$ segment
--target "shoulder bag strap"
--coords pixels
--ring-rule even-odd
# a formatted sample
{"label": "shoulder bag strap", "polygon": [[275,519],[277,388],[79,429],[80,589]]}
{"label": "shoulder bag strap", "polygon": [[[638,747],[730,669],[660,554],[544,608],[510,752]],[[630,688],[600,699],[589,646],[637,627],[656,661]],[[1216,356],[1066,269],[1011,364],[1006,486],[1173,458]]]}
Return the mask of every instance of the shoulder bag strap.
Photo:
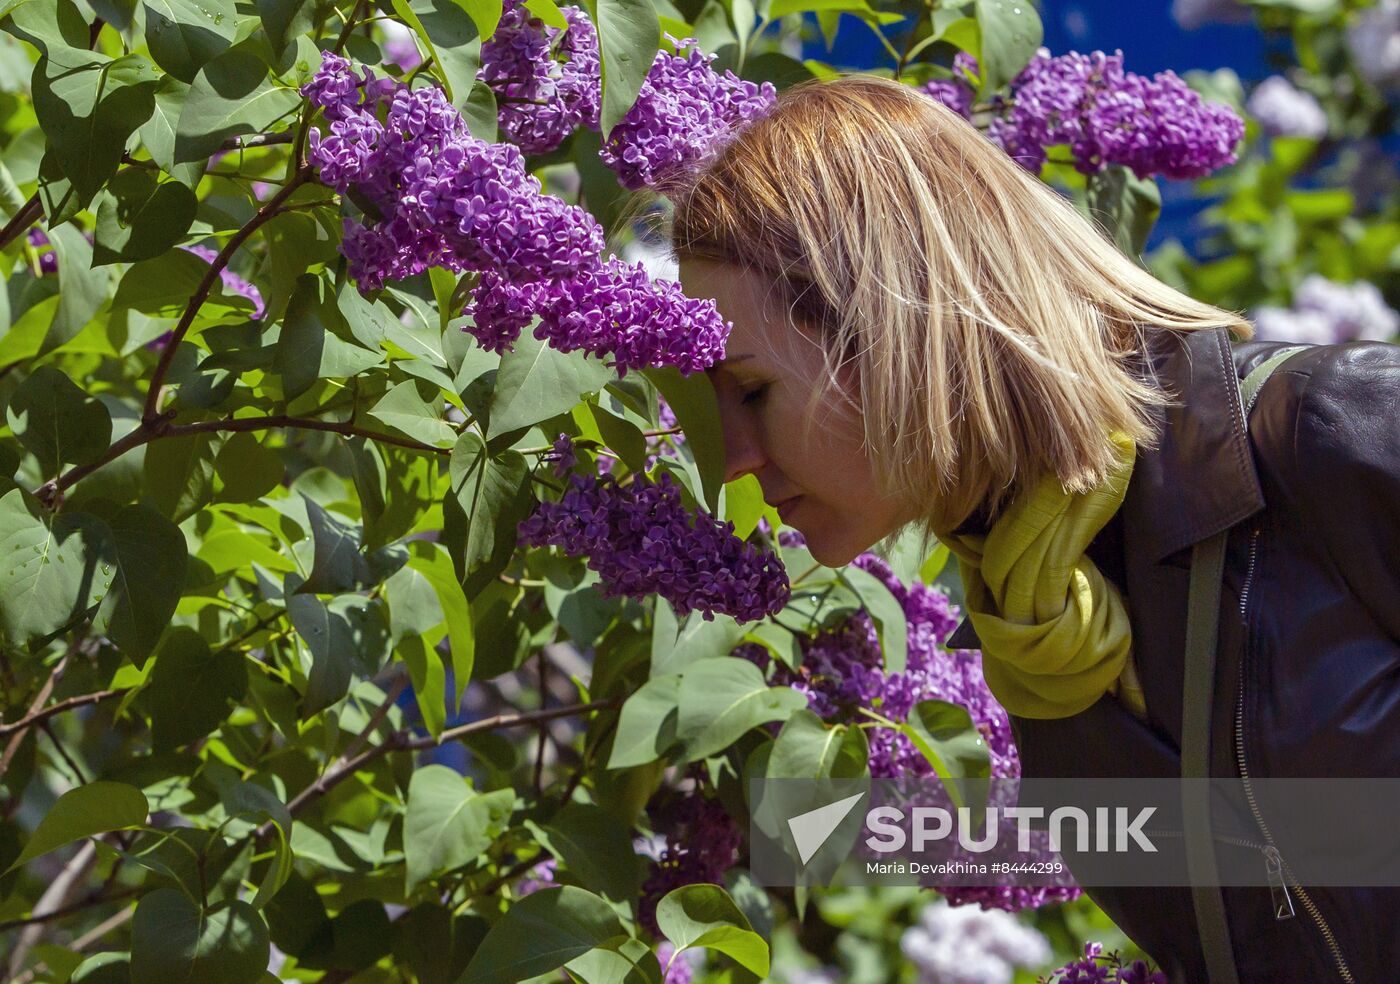
{"label": "shoulder bag strap", "polygon": [[[1210,815],[1209,761],[1220,599],[1228,530],[1193,546],[1188,595],[1188,615],[1186,631],[1182,731],[1182,778],[1182,799],[1187,867],[1192,883],[1192,899],[1210,984],[1239,984],[1221,890],[1214,885],[1216,866]],[[1249,373],[1239,386],[1246,421],[1265,380],[1284,360],[1304,346],[1281,348]]]}

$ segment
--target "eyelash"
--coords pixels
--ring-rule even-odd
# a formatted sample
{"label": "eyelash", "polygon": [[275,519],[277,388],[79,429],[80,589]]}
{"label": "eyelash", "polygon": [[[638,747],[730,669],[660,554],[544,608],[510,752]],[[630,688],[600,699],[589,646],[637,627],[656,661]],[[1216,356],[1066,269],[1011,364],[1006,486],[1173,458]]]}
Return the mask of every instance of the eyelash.
{"label": "eyelash", "polygon": [[769,388],[769,384],[765,383],[746,393],[741,397],[741,402],[747,405],[755,403],[761,400]]}

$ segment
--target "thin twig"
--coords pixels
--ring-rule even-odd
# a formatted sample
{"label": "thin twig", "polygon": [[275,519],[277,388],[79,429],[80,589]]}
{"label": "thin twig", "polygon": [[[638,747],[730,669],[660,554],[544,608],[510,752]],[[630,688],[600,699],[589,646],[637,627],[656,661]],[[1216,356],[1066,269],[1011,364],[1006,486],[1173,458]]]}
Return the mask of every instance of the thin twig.
{"label": "thin twig", "polygon": [[[28,714],[33,715],[42,708],[66,668],[71,652],[60,659],[30,705]],[[0,758],[0,777],[4,776],[24,737],[22,731],[11,738]],[[0,735],[5,734],[4,730],[0,728]]]}
{"label": "thin twig", "polygon": [[[108,699],[126,694],[130,688],[107,690],[72,697],[40,709],[31,709],[30,713],[20,720],[6,724],[0,724],[0,737],[23,731],[31,726],[39,724],[56,715],[75,708],[95,704]],[[0,768],[1,775],[4,769]]]}
{"label": "thin twig", "polygon": [[5,247],[20,235],[26,232],[39,218],[42,214],[42,206],[37,192],[15,214],[0,232],[0,250]]}
{"label": "thin twig", "polygon": [[37,915],[0,922],[0,933],[25,926],[56,921],[78,912],[86,910],[100,905],[125,899],[142,892],[144,889],[140,887],[131,887],[109,895],[96,893],[84,899],[61,908]]}

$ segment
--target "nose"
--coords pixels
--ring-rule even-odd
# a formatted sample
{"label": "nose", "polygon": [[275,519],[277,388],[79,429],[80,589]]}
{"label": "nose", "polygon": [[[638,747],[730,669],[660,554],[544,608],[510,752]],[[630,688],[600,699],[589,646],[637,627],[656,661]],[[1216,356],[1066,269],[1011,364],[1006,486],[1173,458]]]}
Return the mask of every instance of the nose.
{"label": "nose", "polygon": [[719,409],[724,445],[724,482],[730,482],[751,473],[757,473],[767,461],[758,427],[748,414],[739,407],[731,405],[733,401],[722,394],[719,399]]}

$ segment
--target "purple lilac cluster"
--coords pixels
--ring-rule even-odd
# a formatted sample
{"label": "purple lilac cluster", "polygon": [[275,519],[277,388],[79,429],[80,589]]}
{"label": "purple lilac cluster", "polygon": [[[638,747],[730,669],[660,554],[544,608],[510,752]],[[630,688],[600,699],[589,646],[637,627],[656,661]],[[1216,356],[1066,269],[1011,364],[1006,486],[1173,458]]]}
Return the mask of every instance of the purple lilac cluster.
{"label": "purple lilac cluster", "polygon": [[1043,935],[1008,912],[933,902],[922,907],[917,921],[900,936],[900,950],[918,971],[917,984],[949,984],[953,982],[977,982],[1010,981],[1018,968],[1044,967],[1052,957],[1051,948]]}
{"label": "purple lilac cluster", "polygon": [[481,66],[477,77],[489,85],[497,97],[499,128],[528,155],[552,151],[579,125],[596,129],[599,123],[601,91],[601,65],[597,32],[585,13],[575,5],[559,8],[569,26],[566,31],[546,25],[521,3],[508,0],[494,35],[481,45]]}
{"label": "purple lilac cluster", "polygon": [[1085,944],[1083,957],[1055,970],[1047,977],[1038,978],[1038,984],[1168,984],[1168,977],[1160,971],[1153,971],[1145,961],[1135,960],[1126,966],[1117,952],[1105,954],[1101,943],[1091,942]]}
{"label": "purple lilac cluster", "polygon": [[41,275],[47,275],[56,274],[58,269],[58,259],[46,234],[37,227],[32,227],[27,234],[27,242],[38,251],[39,270]]}
{"label": "purple lilac cluster", "polygon": [[536,314],[541,318],[533,334],[563,352],[581,350],[610,357],[621,373],[646,366],[677,366],[684,375],[703,370],[723,358],[725,342],[733,325],[721,317],[713,300],[688,298],[675,282],[650,278],[641,263],[629,264],[613,258],[598,266],[555,281],[521,281],[485,272],[464,312],[471,319],[466,329],[489,351],[508,350]]}
{"label": "purple lilac cluster", "polygon": [[557,861],[553,858],[548,858],[531,867],[516,886],[516,893],[519,898],[542,889],[552,887],[556,884],[555,876],[557,868]]}
{"label": "purple lilac cluster", "polygon": [[695,968],[695,961],[702,956],[699,950],[694,948],[682,951],[679,957],[674,958],[675,946],[669,940],[664,940],[657,945],[656,956],[664,972],[661,984],[692,984]]}
{"label": "purple lilac cluster", "polygon": [[1400,332],[1400,313],[1388,305],[1378,287],[1366,280],[1347,284],[1335,282],[1316,274],[1310,274],[1296,287],[1292,309],[1263,305],[1252,313],[1258,339],[1313,344],[1329,344],[1353,341],[1387,341]]}
{"label": "purple lilac cluster", "polygon": [[972,107],[975,97],[979,71],[977,59],[965,52],[958,52],[953,61],[951,79],[933,79],[924,85],[923,91],[962,116],[970,119]]}
{"label": "purple lilac cluster", "polygon": [[[903,584],[885,560],[867,552],[852,562],[883,581],[904,610],[908,628],[907,664],[903,672],[885,673],[876,625],[864,610],[802,643],[803,659],[797,671],[773,664],[769,682],[792,686],[807,697],[809,709],[826,720],[865,722],[858,708],[868,708],[894,720],[904,720],[917,702],[933,698],[964,706],[988,747],[993,778],[1015,778],[1020,776],[1020,764],[1007,712],[998,704],[985,683],[978,654],[973,651],[948,651],[941,648],[959,621],[944,592],[921,583]],[[1030,886],[1005,884],[989,886],[947,886],[938,888],[953,904],[979,903],[984,909],[1015,911],[1078,898],[1082,891],[1071,885]],[[931,765],[908,738],[890,728],[868,731],[870,773],[875,779],[924,778],[935,774]],[[766,648],[747,642],[734,651],[766,669],[773,663]],[[778,537],[782,546],[799,546],[802,535],[784,530]],[[1033,847],[1048,853],[1048,842],[1043,834],[1032,836]]]}
{"label": "purple lilac cluster", "polygon": [[683,504],[680,488],[667,473],[654,482],[641,475],[631,476],[625,486],[609,475],[574,475],[559,502],[544,501],[518,528],[521,542],[529,546],[558,546],[568,555],[588,557],[587,566],[601,575],[604,597],[627,595],[640,599],[657,593],[674,606],[678,619],[697,609],[708,620],[717,612],[748,622],[783,610],[791,590],[781,562],[774,554],[733,535],[733,523],[719,521],[701,509],[693,512]]}
{"label": "purple lilac cluster", "polygon": [[767,114],[776,103],[776,89],[768,81],[758,85],[739,78],[727,69],[722,76],[710,67],[716,56],[702,53],[693,38],[679,39],[665,34],[678,53],[658,52],[633,107],[611,131],[599,155],[606,165],[616,172],[623,186],[631,190],[654,186],[697,165],[716,152],[741,125]]}
{"label": "purple lilac cluster", "polygon": [[[588,212],[542,192],[538,180],[526,171],[521,151],[512,145],[487,143],[471,136],[461,115],[435,85],[412,89],[392,79],[376,79],[369,68],[358,78],[348,60],[328,51],[315,77],[300,91],[323,112],[329,124],[326,133],[312,131],[310,153],[323,181],[344,195],[352,192],[378,215],[369,226],[348,219],[342,250],[350,261],[350,276],[371,289],[437,265],[458,271],[488,271],[528,280],[566,277],[596,264],[603,247],[602,228]],[[379,117],[380,103],[388,103],[382,123]]]}
{"label": "purple lilac cluster", "polygon": [[669,892],[684,885],[703,883],[723,884],[723,874],[736,863],[741,840],[740,828],[719,803],[698,793],[673,796],[661,806],[650,811],[654,829],[665,837],[665,845],[657,859],[652,862],[649,874],[642,887],[638,911],[639,922],[654,934],[660,935],[655,919],[656,904]]}
{"label": "purple lilac cluster", "polygon": [[[264,315],[264,303],[260,290],[226,266],[220,272],[220,278],[224,289],[250,300],[254,303],[253,318],[258,319]],[[218,255],[218,251],[212,248],[203,246],[184,246],[183,249],[199,257],[212,265]]]}
{"label": "purple lilac cluster", "polygon": [[1109,56],[1101,51],[1053,56],[1043,47],[1011,84],[1010,99],[1003,104],[1003,113],[989,124],[987,135],[1028,169],[1038,174],[1046,159],[1047,147],[1067,144],[1077,170],[1090,175],[1111,164],[1127,166],[1139,177],[1158,175],[1176,179],[1198,178],[1235,161],[1236,148],[1244,133],[1244,121],[1225,104],[1207,103],[1171,70],[1148,77],[1125,71],[1121,51]]}

